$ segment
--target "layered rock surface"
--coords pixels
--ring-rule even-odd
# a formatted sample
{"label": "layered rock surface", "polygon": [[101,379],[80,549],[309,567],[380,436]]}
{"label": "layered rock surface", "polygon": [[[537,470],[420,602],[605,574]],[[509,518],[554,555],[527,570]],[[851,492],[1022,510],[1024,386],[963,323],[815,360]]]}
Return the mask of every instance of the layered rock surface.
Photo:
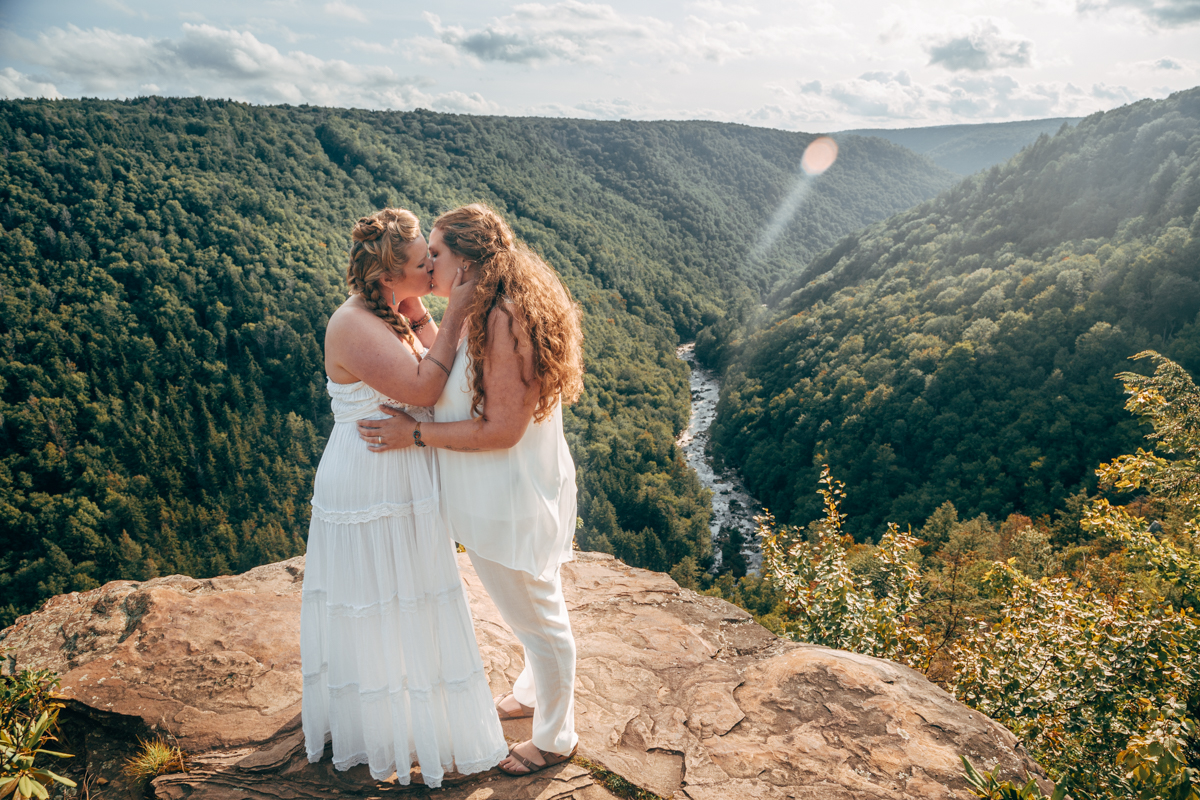
{"label": "layered rock surface", "polygon": [[[661,797],[713,800],[728,798],[969,798],[958,757],[1017,776],[1042,773],[1005,728],[964,706],[915,672],[891,662],[778,639],[733,605],[681,589],[668,576],[632,568],[601,554],[584,554],[564,568],[564,587],[578,644],[577,721],[582,759],[519,780],[492,772],[448,784],[438,797],[601,800],[612,795],[596,780],[597,766]],[[49,668],[63,674],[62,691],[70,699],[65,736],[92,777],[91,796],[128,796],[117,769],[137,735],[165,735],[194,755],[191,773],[157,778],[152,788],[160,798],[220,798],[367,797],[428,791],[370,779],[364,766],[337,774],[328,760],[308,765],[300,733],[299,616],[303,558],[296,558],[237,576],[200,580],[176,576],[144,582],[113,582],[91,592],[59,596],[2,633],[8,669]],[[508,690],[522,668],[522,650],[483,590],[464,555],[460,558],[483,658],[495,694]],[[528,719],[505,723],[513,741],[529,737]]]}

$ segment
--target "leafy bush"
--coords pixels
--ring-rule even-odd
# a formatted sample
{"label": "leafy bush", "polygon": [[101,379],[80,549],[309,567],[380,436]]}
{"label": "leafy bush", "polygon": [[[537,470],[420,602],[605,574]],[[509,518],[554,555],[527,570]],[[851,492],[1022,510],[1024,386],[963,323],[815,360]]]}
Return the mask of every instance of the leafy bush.
{"label": "leafy bush", "polygon": [[45,749],[44,745],[57,739],[53,733],[62,704],[55,702],[53,692],[58,685],[58,678],[48,671],[24,671],[14,676],[0,675],[0,798],[12,797],[18,800],[33,798],[45,800],[49,797],[48,787],[55,782],[73,788],[73,781],[35,764],[40,756],[67,758],[71,755]]}
{"label": "leafy bush", "polygon": [[[1200,391],[1182,367],[1156,353],[1145,353],[1158,366],[1152,377],[1122,372],[1129,409],[1151,425],[1153,449],[1119,457],[1097,469],[1102,489],[1140,493],[1123,506],[1106,497],[1073,505],[1056,520],[1013,516],[997,527],[986,516],[960,522],[952,505],[944,504],[920,532],[925,542],[892,526],[877,546],[857,545],[842,532],[844,487],[824,469],[821,480],[825,514],[806,538],[799,529],[763,520],[765,574],[783,597],[783,631],[794,638],[889,658],[914,666],[952,690],[961,701],[1007,726],[1075,798],[1200,800],[1197,714],[1200,709],[1200,617],[1194,612],[1200,579]],[[969,780],[981,797],[1040,798],[1036,785],[1019,785],[968,770]],[[1149,523],[1148,510],[1162,518]]]}
{"label": "leafy bush", "polygon": [[1066,784],[1059,784],[1050,798],[1046,798],[1032,777],[1023,785],[1015,785],[1012,781],[999,779],[995,771],[979,773],[965,756],[960,756],[964,766],[966,779],[973,792],[979,797],[989,800],[1063,800],[1066,795]]}
{"label": "leafy bush", "polygon": [[924,636],[910,623],[910,615],[921,599],[919,572],[909,557],[919,540],[891,525],[878,546],[878,574],[870,581],[854,575],[847,562],[847,547],[853,543],[841,530],[845,515],[840,512],[840,505],[845,496],[843,483],[832,478],[826,466],[820,478],[826,516],[815,525],[815,542],[808,542],[796,527],[776,527],[769,513],[759,520],[762,538],[764,574],[785,596],[790,618],[784,625],[785,634],[796,639],[914,664],[929,648]]}

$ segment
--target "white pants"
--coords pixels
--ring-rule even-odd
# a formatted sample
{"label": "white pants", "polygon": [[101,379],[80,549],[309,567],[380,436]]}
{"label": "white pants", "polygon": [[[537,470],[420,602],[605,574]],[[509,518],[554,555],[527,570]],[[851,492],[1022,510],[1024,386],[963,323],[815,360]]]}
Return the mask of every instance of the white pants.
{"label": "white pants", "polygon": [[574,729],[574,693],[576,650],[558,571],[552,580],[538,580],[528,573],[506,567],[482,557],[468,549],[468,555],[483,586],[524,648],[525,666],[513,688],[514,698],[522,704],[534,708],[532,741],[539,749],[560,754],[570,753],[578,739]]}

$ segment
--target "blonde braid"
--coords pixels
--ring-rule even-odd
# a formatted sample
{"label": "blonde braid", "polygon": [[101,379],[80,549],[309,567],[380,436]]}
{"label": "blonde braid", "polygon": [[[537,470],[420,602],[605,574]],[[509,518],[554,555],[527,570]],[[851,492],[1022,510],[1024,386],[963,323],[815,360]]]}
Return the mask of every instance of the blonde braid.
{"label": "blonde braid", "polygon": [[376,281],[364,287],[362,293],[365,306],[376,316],[388,324],[399,337],[415,349],[415,336],[407,319],[395,313],[391,306],[383,295],[379,282]]}
{"label": "blonde braid", "polygon": [[416,351],[414,334],[408,320],[396,314],[384,296],[380,281],[382,277],[403,276],[404,266],[400,260],[400,251],[404,245],[415,240],[420,234],[419,222],[411,212],[403,209],[386,208],[373,215],[359,219],[352,230],[352,242],[346,278],[351,295],[361,294],[366,308],[386,323],[404,341]]}

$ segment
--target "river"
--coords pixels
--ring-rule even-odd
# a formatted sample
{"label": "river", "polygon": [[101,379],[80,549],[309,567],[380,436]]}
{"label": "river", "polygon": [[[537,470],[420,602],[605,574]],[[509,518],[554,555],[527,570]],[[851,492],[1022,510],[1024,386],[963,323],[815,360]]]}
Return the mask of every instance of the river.
{"label": "river", "polygon": [[718,375],[696,363],[693,342],[677,347],[676,356],[690,365],[691,415],[689,424],[676,442],[684,452],[686,461],[696,472],[702,483],[713,491],[713,516],[710,528],[714,541],[715,564],[720,565],[721,553],[715,542],[722,528],[736,528],[744,534],[746,544],[743,548],[749,574],[759,575],[763,556],[753,517],[763,511],[760,503],[749,494],[736,470],[725,469],[718,474],[706,451],[710,438],[709,429],[715,417],[720,385]]}

